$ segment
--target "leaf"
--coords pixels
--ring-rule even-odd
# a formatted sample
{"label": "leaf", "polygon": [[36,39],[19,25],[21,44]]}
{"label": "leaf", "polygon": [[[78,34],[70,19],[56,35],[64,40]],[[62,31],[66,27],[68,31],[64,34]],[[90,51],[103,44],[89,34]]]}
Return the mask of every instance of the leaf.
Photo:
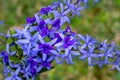
{"label": "leaf", "polygon": [[10,31],[10,35],[16,34],[15,33],[15,32],[11,27]]}
{"label": "leaf", "polygon": [[35,80],[40,80],[40,75],[36,75],[35,78]]}
{"label": "leaf", "polygon": [[7,40],[7,44],[9,44],[13,42],[12,38],[8,38]]}

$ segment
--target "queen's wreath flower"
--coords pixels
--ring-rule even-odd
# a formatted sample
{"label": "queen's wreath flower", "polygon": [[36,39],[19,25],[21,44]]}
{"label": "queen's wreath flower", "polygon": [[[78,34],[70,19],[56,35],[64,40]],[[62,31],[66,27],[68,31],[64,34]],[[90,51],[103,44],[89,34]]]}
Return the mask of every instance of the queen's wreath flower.
{"label": "queen's wreath flower", "polygon": [[[102,42],[98,42],[98,41],[87,34],[86,36],[73,32],[70,27],[70,18],[74,17],[76,15],[80,16],[80,11],[85,9],[89,6],[87,6],[88,0],[73,0],[75,1],[67,0],[59,0],[55,2],[54,2],[46,7],[41,8],[39,12],[35,13],[33,17],[27,17],[26,20],[26,24],[24,28],[22,30],[18,29],[11,30],[11,29],[5,34],[0,33],[0,36],[2,36],[7,39],[6,40],[4,44],[5,44],[5,49],[2,50],[0,54],[0,59],[4,67],[3,71],[5,80],[35,80],[37,75],[43,72],[53,69],[54,67],[52,64],[53,61],[56,61],[57,64],[62,64],[64,61],[68,64],[73,64],[73,58],[76,58],[83,61],[86,59],[88,61],[88,65],[91,66],[97,65],[101,68],[104,65],[112,65],[111,70],[115,69],[116,68],[119,72],[120,70],[120,50],[115,45],[113,41],[109,44],[107,44],[107,40],[106,40]],[[98,0],[93,0],[93,4],[94,3],[98,2]],[[0,40],[2,43],[3,41],[0,38]],[[68,25],[63,25],[66,23]],[[54,15],[55,16],[50,16],[50,15]],[[61,27],[65,27],[64,29]],[[67,15],[70,14],[70,16]]]}

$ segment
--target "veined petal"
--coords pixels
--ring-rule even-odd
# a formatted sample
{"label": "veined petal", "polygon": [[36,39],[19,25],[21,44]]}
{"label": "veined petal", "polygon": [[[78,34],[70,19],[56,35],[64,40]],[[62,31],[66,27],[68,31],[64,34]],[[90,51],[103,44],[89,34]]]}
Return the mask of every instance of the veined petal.
{"label": "veined petal", "polygon": [[57,40],[57,38],[53,39],[52,41],[48,42],[49,45],[53,45]]}
{"label": "veined petal", "polygon": [[69,25],[70,23],[70,19],[66,16],[64,16],[64,20],[67,22],[68,22]]}
{"label": "veined petal", "polygon": [[67,15],[69,12],[70,14],[71,9],[68,9],[62,14]]}
{"label": "veined petal", "polygon": [[63,45],[63,42],[60,42],[54,45],[54,46],[58,47]]}
{"label": "veined petal", "polygon": [[120,67],[117,65],[116,64],[116,68],[119,72],[120,71]]}
{"label": "veined petal", "polygon": [[40,66],[37,68],[37,72],[40,72],[43,67],[44,66]]}
{"label": "veined petal", "polygon": [[66,37],[61,33],[59,33],[60,37],[63,39]]}
{"label": "veined petal", "polygon": [[30,43],[28,46],[28,55],[30,53],[31,45]]}
{"label": "veined petal", "polygon": [[79,59],[84,60],[87,56],[88,55],[84,55],[80,57],[79,58]]}
{"label": "veined petal", "polygon": [[16,41],[19,43],[29,43],[29,40],[25,39],[21,39],[21,40]]}
{"label": "veined petal", "polygon": [[52,62],[50,61],[54,60],[54,56],[50,56],[47,61],[48,62]]}
{"label": "veined petal", "polygon": [[43,61],[45,61],[47,57],[47,54],[43,53],[42,58]]}
{"label": "veined petal", "polygon": [[85,42],[81,47],[81,49],[83,49],[88,46],[87,45]]}
{"label": "veined petal", "polygon": [[90,37],[88,34],[86,37],[86,42],[89,43]]}
{"label": "veined petal", "polygon": [[37,32],[32,36],[32,40],[34,40],[38,37],[39,33]]}
{"label": "veined petal", "polygon": [[42,59],[40,58],[39,58],[32,59],[36,62],[42,62]]}
{"label": "veined petal", "polygon": [[88,65],[89,65],[93,64],[91,62],[91,57],[88,57]]}
{"label": "veined petal", "polygon": [[80,55],[80,53],[75,51],[71,51],[71,54],[76,56]]}
{"label": "veined petal", "polygon": [[15,51],[10,53],[11,56],[15,54],[17,52]]}
{"label": "veined petal", "polygon": [[27,24],[25,27],[25,29],[23,29],[23,32],[26,32],[28,28],[30,25],[31,24]]}
{"label": "veined petal", "polygon": [[72,58],[71,54],[68,56],[70,64],[73,64]]}
{"label": "veined petal", "polygon": [[10,53],[9,48],[9,44],[7,44],[6,47],[6,52],[9,53]]}
{"label": "veined petal", "polygon": [[57,56],[59,55],[57,51],[55,50],[50,50],[51,53]]}
{"label": "veined petal", "polygon": [[57,57],[55,57],[56,63],[59,64],[63,63],[64,60],[62,58],[61,62]]}
{"label": "veined petal", "polygon": [[80,52],[83,54],[87,54],[88,52],[82,49],[80,49]]}
{"label": "veined petal", "polygon": [[39,36],[38,34],[38,37],[41,43],[44,44],[45,42],[40,34]]}
{"label": "veined petal", "polygon": [[65,53],[67,57],[68,56],[70,52],[70,50],[69,49],[65,49]]}
{"label": "veined petal", "polygon": [[61,14],[62,13],[64,12],[64,8],[62,3],[60,3]]}
{"label": "veined petal", "polygon": [[29,40],[31,39],[31,34],[28,32],[23,32],[24,36]]}
{"label": "veined petal", "polygon": [[36,13],[35,16],[37,23],[41,22],[40,21],[40,19],[38,15],[40,13]]}
{"label": "veined petal", "polygon": [[81,39],[84,41],[85,41],[85,37],[79,34],[78,35],[80,38]]}
{"label": "veined petal", "polygon": [[20,73],[21,68],[20,66],[15,72],[16,75],[18,75],[19,71]]}

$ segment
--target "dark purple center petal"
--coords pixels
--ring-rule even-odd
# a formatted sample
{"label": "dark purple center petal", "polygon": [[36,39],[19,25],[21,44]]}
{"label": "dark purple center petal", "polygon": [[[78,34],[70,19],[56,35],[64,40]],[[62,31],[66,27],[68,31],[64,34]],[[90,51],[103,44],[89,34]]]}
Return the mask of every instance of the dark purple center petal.
{"label": "dark purple center petal", "polygon": [[51,66],[50,62],[42,62],[43,67],[46,68]]}
{"label": "dark purple center petal", "polygon": [[44,28],[45,22],[44,20],[41,20],[38,25],[39,30],[40,29]]}
{"label": "dark purple center petal", "polygon": [[48,51],[53,49],[53,47],[47,44],[39,44],[38,48],[39,47],[40,50],[41,48],[42,53],[49,54],[50,52]]}
{"label": "dark purple center petal", "polygon": [[64,42],[63,47],[66,48],[74,44],[74,40],[70,40],[70,38],[71,37],[67,36],[64,38]]}
{"label": "dark purple center petal", "polygon": [[3,51],[2,50],[2,54],[4,58],[3,59],[3,60],[6,64],[8,61],[8,55]]}
{"label": "dark purple center petal", "polygon": [[29,18],[31,17],[27,17],[26,19],[26,23],[30,24],[35,22],[36,20],[36,18],[34,17]]}
{"label": "dark purple center petal", "polygon": [[40,10],[40,14],[48,14],[48,13],[51,9],[51,7],[45,7],[47,8],[43,8]]}
{"label": "dark purple center petal", "polygon": [[57,28],[58,30],[60,27],[60,19],[56,19],[53,23],[52,26]]}

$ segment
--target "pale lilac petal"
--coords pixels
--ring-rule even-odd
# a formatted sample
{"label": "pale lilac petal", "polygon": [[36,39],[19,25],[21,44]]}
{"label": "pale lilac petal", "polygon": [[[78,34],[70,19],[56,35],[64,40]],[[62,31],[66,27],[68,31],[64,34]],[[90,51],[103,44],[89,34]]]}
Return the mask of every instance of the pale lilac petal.
{"label": "pale lilac petal", "polygon": [[44,62],[47,58],[47,54],[43,53],[42,58],[42,59]]}
{"label": "pale lilac petal", "polygon": [[57,40],[57,38],[53,39],[52,41],[48,42],[49,45],[53,45]]}
{"label": "pale lilac petal", "polygon": [[29,43],[29,40],[25,39],[22,39],[17,41],[19,43],[23,43],[24,44]]}
{"label": "pale lilac petal", "polygon": [[57,56],[59,55],[57,51],[55,50],[50,50],[51,53]]}
{"label": "pale lilac petal", "polygon": [[84,60],[87,56],[88,55],[84,55],[80,57],[79,58],[79,59]]}
{"label": "pale lilac petal", "polygon": [[76,56],[80,55],[80,53],[75,51],[71,51],[71,54]]}
{"label": "pale lilac petal", "polygon": [[10,53],[9,48],[9,44],[7,44],[6,47],[6,52],[9,53]]}
{"label": "pale lilac petal", "polygon": [[63,42],[60,42],[54,45],[54,46],[58,47],[63,45]]}
{"label": "pale lilac petal", "polygon": [[68,56],[70,51],[69,49],[65,49],[65,56]]}
{"label": "pale lilac petal", "polygon": [[64,12],[64,8],[62,3],[60,3],[61,14],[62,13]]}
{"label": "pale lilac petal", "polygon": [[38,37],[41,43],[44,44],[45,42],[40,34],[39,36],[38,34]]}
{"label": "pale lilac petal", "polygon": [[40,18],[39,15],[38,17],[39,13],[35,13],[35,17],[38,24],[40,22]]}
{"label": "pale lilac petal", "polygon": [[18,75],[21,69],[21,67],[19,67],[15,72],[16,75]]}
{"label": "pale lilac petal", "polygon": [[89,65],[93,64],[91,62],[91,57],[88,57],[88,65]]}
{"label": "pale lilac petal", "polygon": [[84,41],[85,41],[85,37],[79,34],[78,35],[80,38],[81,39]]}
{"label": "pale lilac petal", "polygon": [[40,72],[43,67],[44,66],[40,66],[37,68],[37,72]]}
{"label": "pale lilac petal", "polygon": [[47,62],[50,62],[54,60],[54,56],[52,56],[48,58]]}

